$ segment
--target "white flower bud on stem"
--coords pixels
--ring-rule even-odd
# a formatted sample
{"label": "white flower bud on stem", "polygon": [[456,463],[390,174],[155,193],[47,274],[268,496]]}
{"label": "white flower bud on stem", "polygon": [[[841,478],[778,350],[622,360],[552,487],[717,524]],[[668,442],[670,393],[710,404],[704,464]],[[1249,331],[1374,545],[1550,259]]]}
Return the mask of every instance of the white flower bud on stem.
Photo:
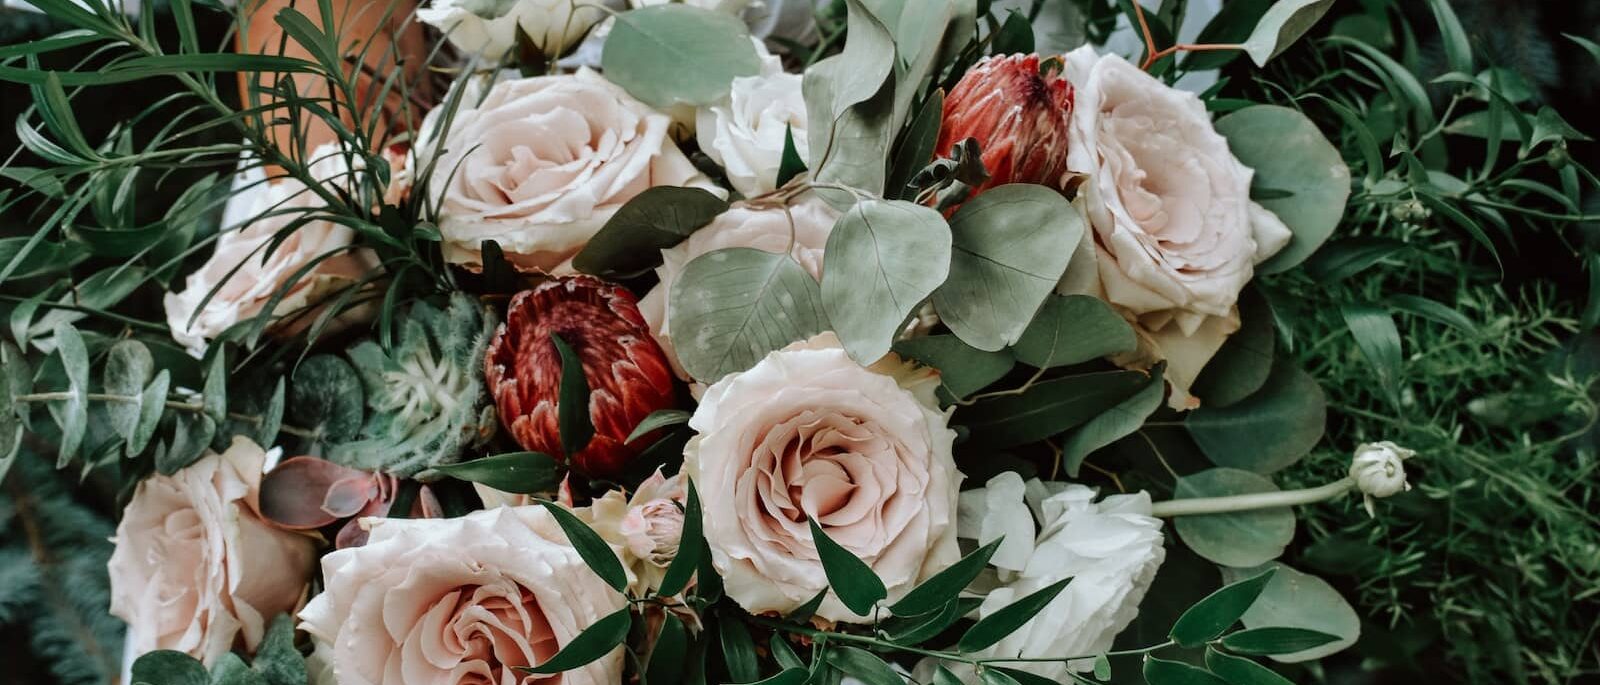
{"label": "white flower bud on stem", "polygon": [[1189,498],[1155,502],[1152,507],[1152,514],[1157,517],[1169,517],[1227,513],[1316,503],[1333,499],[1353,489],[1361,491],[1368,514],[1375,517],[1373,499],[1386,497],[1411,489],[1401,462],[1415,455],[1415,451],[1401,447],[1390,441],[1363,444],[1357,448],[1347,477],[1322,486],[1295,490],[1254,493],[1219,497]]}

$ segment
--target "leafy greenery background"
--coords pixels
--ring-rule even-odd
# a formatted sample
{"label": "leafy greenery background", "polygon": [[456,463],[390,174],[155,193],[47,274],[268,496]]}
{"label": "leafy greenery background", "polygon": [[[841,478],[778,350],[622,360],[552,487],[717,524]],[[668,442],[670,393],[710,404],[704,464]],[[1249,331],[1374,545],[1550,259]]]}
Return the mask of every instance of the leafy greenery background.
{"label": "leafy greenery background", "polygon": [[[1437,677],[1468,682],[1579,682],[1600,672],[1600,534],[1593,396],[1586,384],[1600,369],[1600,344],[1583,260],[1595,252],[1591,226],[1514,216],[1509,233],[1488,232],[1494,251],[1439,216],[1401,221],[1392,201],[1357,192],[1344,223],[1307,269],[1262,279],[1261,289],[1277,313],[1280,345],[1324,387],[1331,408],[1325,445],[1278,478],[1283,487],[1319,485],[1348,464],[1348,445],[1389,438],[1423,453],[1410,466],[1418,489],[1389,501],[1378,520],[1369,519],[1355,498],[1300,510],[1301,525],[1284,561],[1331,579],[1364,617],[1359,645],[1322,663],[1314,675],[1331,682],[1385,682]],[[23,458],[0,489],[0,579],[0,645],[18,682],[103,682],[117,645],[117,623],[97,610],[104,605],[106,538],[115,517],[115,485]],[[1600,8],[1574,4],[1559,7],[1467,0],[1453,3],[1481,58],[1522,75],[1536,102],[1549,104],[1582,127],[1599,94],[1600,63],[1559,32],[1596,26]],[[1358,65],[1334,60],[1307,40],[1259,73],[1242,58],[1225,67],[1224,96],[1281,103],[1309,91],[1347,102],[1376,103],[1380,89]],[[1410,45],[1395,23],[1378,22],[1389,2],[1339,2],[1309,37],[1358,33],[1398,57],[1426,83],[1449,68],[1426,3],[1394,3],[1417,34]],[[1391,305],[1407,294],[1451,305],[1467,319],[1462,326],[1400,312],[1398,373],[1387,388],[1353,336],[1342,310],[1351,305]],[[91,141],[165,94],[138,84],[91,90],[73,106]],[[1156,452],[1180,474],[1207,466],[1182,432],[1153,429],[1147,441],[1125,441],[1103,467],[1153,464]],[[142,186],[134,213],[147,218],[160,217],[182,188],[214,169],[197,168]],[[1148,604],[1128,643],[1151,644],[1195,597],[1156,592],[1173,606]],[[0,9],[0,44],[39,38],[66,28],[36,14]],[[1362,152],[1352,128],[1326,107],[1300,102],[1362,176]],[[1211,565],[1174,554],[1159,582],[1195,586],[1197,595],[1221,582]],[[1445,167],[1460,175],[1483,162],[1482,139],[1448,133],[1439,136]],[[26,87],[0,85],[0,113],[10,122],[31,102]],[[121,310],[160,321],[159,293],[147,288]],[[1539,149],[1521,175],[1560,188],[1560,180]],[[26,212],[0,215],[0,238],[32,233]],[[221,15],[200,13],[203,34],[222,37]],[[1566,153],[1585,163],[1594,159],[1594,144],[1572,142]],[[1527,195],[1520,206],[1559,215],[1561,206]],[[32,295],[35,285],[20,280],[0,288],[2,296]],[[0,151],[19,149],[10,126],[0,128]],[[1395,167],[1389,136],[1377,136],[1386,167]],[[1444,87],[1428,93],[1441,112],[1450,100]],[[1171,483],[1123,483],[1164,492]]]}

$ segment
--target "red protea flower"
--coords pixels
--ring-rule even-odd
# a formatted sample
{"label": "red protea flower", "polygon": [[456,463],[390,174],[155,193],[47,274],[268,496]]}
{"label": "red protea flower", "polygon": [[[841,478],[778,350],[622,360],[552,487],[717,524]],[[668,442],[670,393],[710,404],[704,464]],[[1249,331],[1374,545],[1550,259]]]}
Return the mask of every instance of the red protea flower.
{"label": "red protea flower", "polygon": [[1067,159],[1070,117],[1073,105],[1073,88],[1061,74],[1060,60],[1050,60],[1042,71],[1037,54],[986,57],[969,70],[945,98],[936,152],[947,157],[954,146],[969,137],[977,140],[981,150],[981,157],[990,179],[972,195],[994,186],[1010,183],[1034,183],[1066,190],[1068,175]]}
{"label": "red protea flower", "polygon": [[485,378],[496,402],[501,422],[524,449],[563,456],[558,425],[561,357],[550,336],[557,333],[580,357],[590,390],[589,413],[596,432],[586,447],[571,456],[574,468],[593,477],[617,476],[650,440],[642,438],[631,445],[624,442],[636,425],[653,411],[673,406],[673,375],[663,353],[650,334],[633,297],[626,289],[586,276],[551,279],[512,297],[505,322],[498,328],[485,353]]}

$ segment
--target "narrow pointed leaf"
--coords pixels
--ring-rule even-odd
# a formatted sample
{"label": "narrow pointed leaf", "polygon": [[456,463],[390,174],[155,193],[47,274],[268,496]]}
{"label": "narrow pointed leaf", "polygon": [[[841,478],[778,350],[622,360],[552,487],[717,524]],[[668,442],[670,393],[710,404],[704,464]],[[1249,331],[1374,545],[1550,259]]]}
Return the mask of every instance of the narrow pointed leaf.
{"label": "narrow pointed leaf", "polygon": [[960,651],[968,653],[984,649],[998,642],[1024,625],[1047,606],[1067,585],[1071,579],[1066,578],[1025,596],[981,619],[964,633],[957,645]]}
{"label": "narrow pointed leaf", "polygon": [[630,609],[625,607],[597,621],[582,632],[547,661],[532,667],[516,667],[518,671],[531,674],[554,674],[578,668],[605,656],[624,642],[632,622]]}
{"label": "narrow pointed leaf", "polygon": [[692,480],[688,480],[686,486],[686,495],[684,517],[678,552],[670,564],[658,588],[657,595],[670,597],[677,594],[685,587],[699,565],[705,550],[705,542],[702,532],[703,527],[702,512],[696,489]]}
{"label": "narrow pointed leaf", "polygon": [[[550,501],[540,501],[553,516],[588,567],[610,586],[620,592],[624,591],[627,585],[626,573],[613,550],[596,532],[565,507]],[[539,672],[552,672],[565,670],[571,666],[555,670]],[[622,630],[626,634],[626,624]]]}
{"label": "narrow pointed leaf", "polygon": [[898,616],[916,616],[940,609],[959,595],[983,569],[1003,541],[1002,536],[968,554],[955,563],[919,584],[902,598],[888,608]]}
{"label": "narrow pointed leaf", "polygon": [[886,597],[887,591],[883,583],[866,563],[831,539],[813,519],[808,522],[812,537],[831,588],[845,606],[857,615],[868,615],[874,605]]}
{"label": "narrow pointed leaf", "polygon": [[590,389],[581,359],[575,350],[558,334],[551,332],[551,343],[556,347],[561,361],[561,374],[558,404],[558,426],[562,449],[569,457],[583,450],[590,443],[595,431],[590,414]]}
{"label": "narrow pointed leaf", "polygon": [[1216,638],[1237,622],[1255,601],[1277,569],[1273,568],[1245,580],[1221,588],[1192,606],[1182,614],[1174,624],[1169,636],[1181,646],[1190,647],[1197,646]]}

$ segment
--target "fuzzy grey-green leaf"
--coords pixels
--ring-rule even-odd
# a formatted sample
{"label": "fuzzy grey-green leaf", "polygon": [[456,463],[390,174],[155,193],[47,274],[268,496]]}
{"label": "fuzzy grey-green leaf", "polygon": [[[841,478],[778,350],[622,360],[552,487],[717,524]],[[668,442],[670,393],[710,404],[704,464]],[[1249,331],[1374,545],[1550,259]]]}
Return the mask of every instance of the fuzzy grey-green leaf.
{"label": "fuzzy grey-green leaf", "polygon": [[904,320],[947,278],[951,256],[950,231],[942,216],[932,209],[904,201],[860,200],[837,220],[827,240],[820,292],[829,323],[850,355],[861,364],[872,364],[888,352]]}

